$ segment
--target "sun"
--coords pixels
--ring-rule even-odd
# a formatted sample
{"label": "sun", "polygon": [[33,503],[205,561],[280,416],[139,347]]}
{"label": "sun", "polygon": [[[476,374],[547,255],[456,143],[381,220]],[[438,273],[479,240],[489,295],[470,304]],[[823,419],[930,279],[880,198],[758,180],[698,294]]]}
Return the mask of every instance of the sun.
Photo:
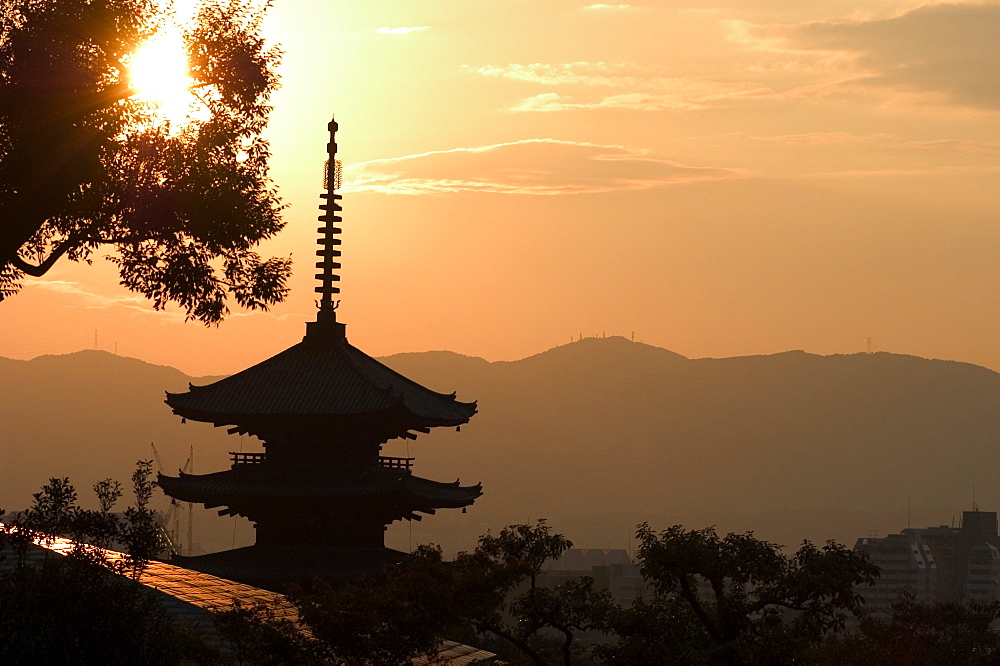
{"label": "sun", "polygon": [[140,47],[129,59],[129,83],[135,91],[135,99],[155,106],[157,114],[173,126],[182,125],[196,115],[197,99],[193,92],[193,80],[188,76],[186,56],[182,34],[176,31],[159,33]]}

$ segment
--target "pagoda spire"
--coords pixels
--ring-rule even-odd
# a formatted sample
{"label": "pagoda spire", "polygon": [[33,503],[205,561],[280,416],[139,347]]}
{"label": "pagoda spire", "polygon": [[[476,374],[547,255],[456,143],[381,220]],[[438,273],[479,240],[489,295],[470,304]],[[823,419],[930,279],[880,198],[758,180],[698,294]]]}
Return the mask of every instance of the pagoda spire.
{"label": "pagoda spire", "polygon": [[327,313],[335,319],[336,304],[333,298],[333,294],[339,294],[340,288],[336,285],[341,279],[336,271],[342,267],[338,260],[341,255],[339,247],[342,241],[338,237],[342,231],[337,225],[342,222],[342,217],[338,214],[342,209],[338,202],[342,199],[342,195],[336,193],[341,181],[341,164],[336,158],[337,151],[336,136],[339,124],[332,118],[328,125],[330,139],[327,145],[328,157],[324,182],[326,192],[320,195],[326,202],[319,205],[319,209],[325,212],[317,218],[325,224],[316,230],[319,234],[317,256],[322,259],[316,263],[316,268],[321,270],[315,277],[321,284],[314,289],[322,296],[319,302],[320,313]]}
{"label": "pagoda spire", "polygon": [[342,222],[340,201],[343,197],[335,191],[341,186],[341,163],[336,158],[337,150],[336,135],[339,125],[333,117],[328,124],[330,137],[327,147],[328,157],[325,169],[324,180],[325,192],[319,196],[325,201],[318,206],[323,213],[317,219],[324,224],[317,229],[319,236],[317,242],[320,248],[315,252],[319,259],[314,266],[319,270],[314,277],[320,282],[314,289],[321,296],[317,303],[318,309],[316,326],[307,324],[307,337],[312,337],[314,330],[318,336],[323,332],[331,331],[338,337],[343,337],[344,331],[342,324],[337,323],[336,312],[340,300],[334,300],[334,295],[340,293],[339,283],[340,277],[339,273],[341,252],[339,248],[342,242],[339,236],[343,231],[338,225]]}

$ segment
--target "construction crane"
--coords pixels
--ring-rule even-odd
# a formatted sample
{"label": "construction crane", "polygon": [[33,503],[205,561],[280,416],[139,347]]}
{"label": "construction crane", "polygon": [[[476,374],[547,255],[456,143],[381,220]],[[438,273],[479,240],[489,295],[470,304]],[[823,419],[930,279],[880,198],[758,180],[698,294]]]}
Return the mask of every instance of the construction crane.
{"label": "construction crane", "polygon": [[[187,502],[187,530],[186,555],[193,556],[193,503]],[[193,474],[193,445],[190,445],[189,456],[182,470],[189,474]]]}
{"label": "construction crane", "polygon": [[[179,513],[176,502],[172,497],[170,503],[166,511],[161,511],[164,521],[164,525],[160,527],[160,532],[167,542],[168,554],[178,552]],[[162,472],[164,468],[161,457],[154,443],[150,443],[151,448],[157,465],[157,471]]]}
{"label": "construction crane", "polygon": [[[165,527],[160,529],[168,543],[168,547],[171,553],[191,555],[193,540],[193,504],[189,502],[183,507],[176,499],[171,498],[169,507],[166,512],[161,512],[164,517]],[[186,473],[193,473],[193,444],[189,450],[189,456],[181,470]],[[150,443],[157,465],[158,471],[163,472],[164,468],[161,457],[154,443]],[[180,528],[180,514],[186,510],[186,540],[182,542]]]}

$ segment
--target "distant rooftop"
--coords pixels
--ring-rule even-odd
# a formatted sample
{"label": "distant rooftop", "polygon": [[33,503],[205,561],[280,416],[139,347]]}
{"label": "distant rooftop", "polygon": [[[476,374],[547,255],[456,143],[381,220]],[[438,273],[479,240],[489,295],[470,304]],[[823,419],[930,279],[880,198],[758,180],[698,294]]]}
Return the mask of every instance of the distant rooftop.
{"label": "distant rooftop", "polygon": [[608,566],[618,564],[633,564],[625,549],[588,549],[570,548],[563,552],[558,559],[545,561],[541,570],[549,572],[556,571],[573,571],[590,572],[595,566]]}

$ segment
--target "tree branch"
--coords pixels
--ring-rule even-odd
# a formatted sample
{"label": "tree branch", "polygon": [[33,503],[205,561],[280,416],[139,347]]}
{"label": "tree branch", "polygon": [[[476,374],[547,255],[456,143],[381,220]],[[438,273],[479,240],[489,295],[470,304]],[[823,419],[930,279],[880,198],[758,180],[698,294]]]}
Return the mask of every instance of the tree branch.
{"label": "tree branch", "polygon": [[696,595],[692,590],[687,575],[681,574],[679,578],[682,595],[689,604],[701,621],[712,638],[718,643],[722,643],[722,637],[715,624],[711,619],[698,600]]}
{"label": "tree branch", "polygon": [[562,650],[564,661],[564,666],[571,666],[571,647],[574,637],[572,630],[565,627],[555,627],[564,634],[565,639],[562,646]]}
{"label": "tree branch", "polygon": [[79,237],[71,235],[43,261],[37,266],[28,263],[16,254],[13,255],[10,262],[15,268],[28,275],[34,277],[41,277],[53,266],[55,262],[65,254],[70,249],[78,244]]}
{"label": "tree branch", "polygon": [[501,638],[510,642],[540,666],[546,666],[546,662],[524,641],[511,634],[506,632],[499,628],[491,625],[482,626],[482,630],[492,633]]}

